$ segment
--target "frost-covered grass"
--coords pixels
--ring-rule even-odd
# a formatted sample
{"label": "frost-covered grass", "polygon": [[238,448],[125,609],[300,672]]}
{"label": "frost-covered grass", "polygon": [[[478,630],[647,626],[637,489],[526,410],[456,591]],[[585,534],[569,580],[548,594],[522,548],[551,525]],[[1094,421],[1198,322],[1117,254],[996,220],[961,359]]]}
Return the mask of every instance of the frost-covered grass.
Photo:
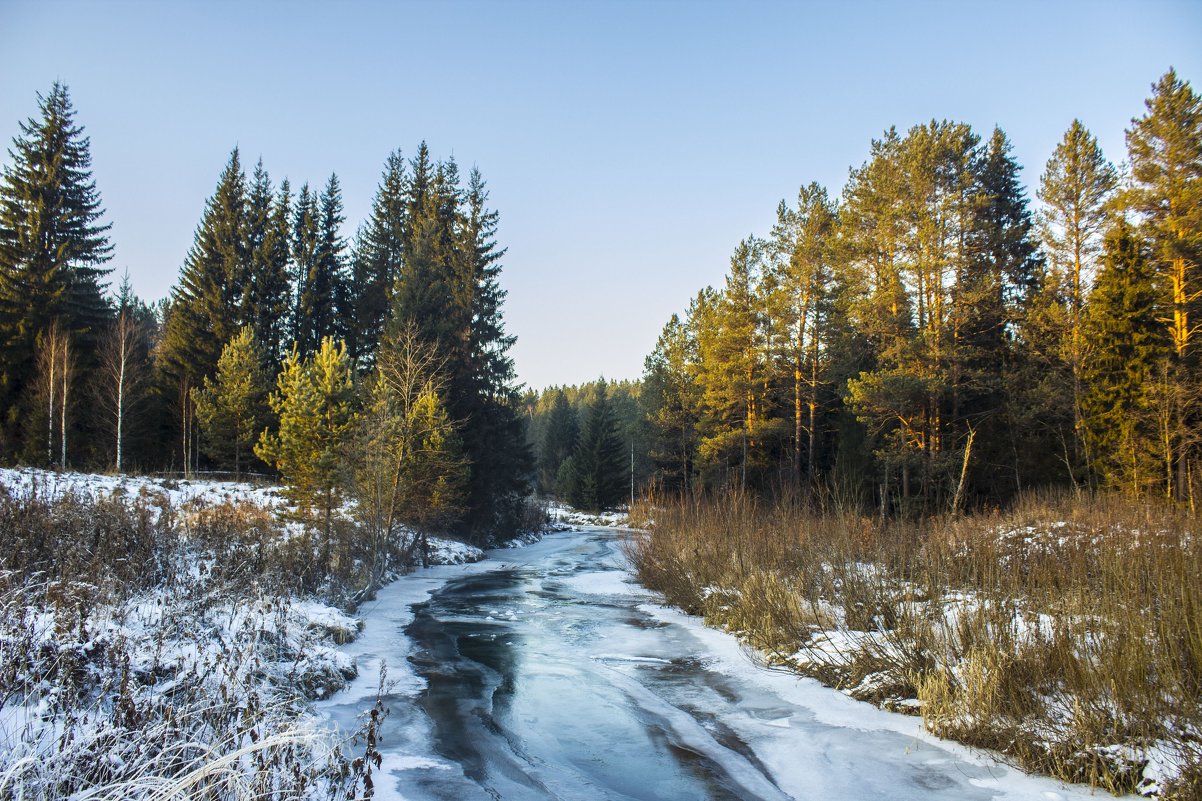
{"label": "frost-covered grass", "polygon": [[690,503],[655,509],[656,529],[631,541],[631,555],[642,581],[677,605],[743,637],[773,663],[818,678],[858,698],[899,711],[921,714],[930,731],[1002,753],[1023,767],[1117,791],[1184,799],[1202,796],[1202,558],[1197,521],[1172,510],[1109,499],[1085,501],[1029,498],[1008,514],[922,524],[884,524],[847,514],[822,514],[794,508],[764,508],[751,499],[735,497],[714,504]]}
{"label": "frost-covered grass", "polygon": [[623,511],[613,511],[598,513],[583,512],[561,503],[553,503],[548,506],[547,511],[550,526],[582,526],[627,527],[631,521],[628,513]]}
{"label": "frost-covered grass", "polygon": [[[372,722],[365,724],[366,742],[340,742],[311,709],[311,701],[328,697],[355,676],[355,664],[337,646],[358,636],[360,622],[337,607],[364,591],[366,556],[357,545],[352,519],[344,514],[324,565],[325,544],[288,510],[276,489],[229,482],[190,482],[7,470],[0,471],[0,798],[357,798],[370,780]],[[430,537],[423,548],[428,562],[461,563],[483,557],[478,548]],[[407,531],[402,547],[419,542]]]}

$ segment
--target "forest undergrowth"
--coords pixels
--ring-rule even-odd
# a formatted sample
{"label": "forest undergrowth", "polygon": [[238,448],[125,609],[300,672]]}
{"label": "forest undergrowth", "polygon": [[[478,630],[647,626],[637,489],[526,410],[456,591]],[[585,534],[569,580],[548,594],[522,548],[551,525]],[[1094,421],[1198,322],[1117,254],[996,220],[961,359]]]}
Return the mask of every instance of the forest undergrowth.
{"label": "forest undergrowth", "polygon": [[1028,494],[1007,511],[945,520],[883,521],[848,511],[793,503],[770,504],[735,493],[718,500],[690,499],[636,509],[632,519],[655,520],[649,531],[632,536],[627,548],[641,583],[664,594],[669,602],[741,637],[773,666],[798,672],[888,709],[921,715],[928,731],[972,746],[991,749],[1022,768],[1120,793],[1136,792],[1165,799],[1202,798],[1202,555],[1197,520],[1166,506],[1117,498]]}
{"label": "forest undergrowth", "polygon": [[[380,710],[366,710],[361,732],[351,740],[334,736],[311,711],[310,701],[328,696],[356,675],[353,662],[335,647],[357,636],[360,621],[338,609],[355,595],[371,565],[349,534],[328,543],[315,541],[311,528],[252,504],[173,503],[164,495],[144,490],[138,494],[93,497],[85,493],[14,492],[0,484],[0,799],[244,799],[359,798],[370,789]],[[329,562],[314,558],[325,550]]]}

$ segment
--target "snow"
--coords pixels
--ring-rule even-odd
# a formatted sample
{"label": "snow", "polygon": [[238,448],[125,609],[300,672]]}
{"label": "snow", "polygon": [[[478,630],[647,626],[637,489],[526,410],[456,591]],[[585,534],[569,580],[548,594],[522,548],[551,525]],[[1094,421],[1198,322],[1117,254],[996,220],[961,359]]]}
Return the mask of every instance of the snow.
{"label": "snow", "polygon": [[616,528],[629,526],[629,515],[623,511],[612,511],[600,513],[590,513],[577,510],[565,504],[556,502],[548,505],[548,513],[552,520],[552,524],[559,524],[574,527],[605,527]]}
{"label": "snow", "polygon": [[434,537],[429,537],[428,560],[433,565],[460,565],[473,562],[478,562],[485,558],[484,552],[477,547],[458,541]]}
{"label": "snow", "polygon": [[[55,781],[53,771],[70,760],[98,759],[115,777],[139,768],[138,744],[123,740],[107,747],[115,718],[105,687],[112,687],[111,665],[127,658],[135,707],[156,708],[194,697],[207,708],[215,703],[261,709],[265,733],[278,726],[282,745],[294,744],[320,762],[336,743],[326,715],[304,708],[304,699],[330,698],[349,683],[362,690],[378,684],[378,664],[364,656],[381,642],[381,631],[361,639],[362,620],[316,598],[276,595],[245,587],[237,594],[214,581],[207,558],[187,551],[172,583],[117,601],[81,607],[83,620],[64,626],[62,614],[7,599],[0,613],[0,661],[13,653],[30,653],[53,664],[58,658],[78,659],[97,695],[65,722],[55,698],[62,688],[39,677],[37,664],[16,676],[16,685],[0,693],[0,798],[14,786],[31,788]],[[15,497],[86,497],[98,500],[116,496],[144,499],[154,516],[171,507],[186,515],[211,506],[252,504],[276,514],[290,509],[281,487],[254,483],[0,468],[0,487]],[[428,536],[428,562],[453,570],[485,558],[480,548],[449,539]],[[438,584],[415,576],[395,583],[411,597]],[[359,692],[357,714],[370,707],[375,690]],[[404,684],[407,672],[398,666],[392,678]],[[377,672],[365,676],[355,659]],[[106,747],[111,750],[96,758],[93,753]],[[159,736],[145,729],[143,737]],[[66,754],[62,743],[73,743]],[[411,765],[428,765],[420,758]],[[360,640],[353,650],[345,645]]]}
{"label": "snow", "polygon": [[[686,628],[703,646],[707,659],[707,668],[760,688],[810,713],[816,721],[833,727],[854,729],[866,734],[888,732],[905,735],[916,743],[935,744],[958,759],[987,769],[987,777],[971,779],[972,784],[992,792],[996,801],[1030,801],[1034,799],[1082,799],[1096,797],[1088,787],[1062,785],[1044,777],[1030,776],[994,760],[990,755],[936,737],[926,732],[918,718],[880,709],[825,687],[815,680],[761,667],[750,656],[734,635],[707,627],[702,620],[671,608],[649,603],[640,606],[641,610],[662,622]],[[755,739],[756,754],[784,787],[822,786],[813,763],[801,757],[806,748],[786,731],[792,728],[792,716],[754,721],[762,729],[767,728],[781,733]],[[900,772],[911,756],[900,752],[891,756]],[[816,792],[811,798],[822,799],[830,797]]]}
{"label": "snow", "polygon": [[278,486],[245,482],[158,478],[147,476],[113,475],[51,471],[34,468],[0,468],[0,482],[18,497],[24,497],[35,491],[41,494],[56,496],[72,493],[98,498],[120,495],[147,497],[153,501],[157,496],[178,508],[196,504],[217,505],[224,503],[252,503],[268,509],[282,509],[287,505]]}
{"label": "snow", "polygon": [[563,579],[563,584],[583,594],[604,596],[609,595],[621,595],[642,594],[650,597],[651,593],[638,585],[633,576],[623,572],[608,570],[608,571],[583,573]]}
{"label": "snow", "polygon": [[[67,471],[52,471],[35,468],[0,468],[0,483],[16,497],[27,497],[32,493],[53,497],[71,494],[99,499],[114,496],[143,497],[159,508],[169,504],[178,509],[197,509],[225,504],[242,505],[250,504],[278,513],[292,509],[279,485],[260,483],[210,480],[201,478],[189,479],[163,478],[147,476],[92,474]],[[477,547],[452,539],[428,536],[428,562],[432,564],[460,564],[484,559],[484,552]]]}

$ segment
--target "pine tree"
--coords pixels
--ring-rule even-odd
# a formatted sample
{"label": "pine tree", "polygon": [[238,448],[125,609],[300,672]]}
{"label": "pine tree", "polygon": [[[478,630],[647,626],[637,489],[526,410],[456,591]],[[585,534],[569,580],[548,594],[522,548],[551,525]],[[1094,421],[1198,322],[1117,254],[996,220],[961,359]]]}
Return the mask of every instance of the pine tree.
{"label": "pine tree", "polygon": [[264,431],[254,449],[256,456],[275,468],[285,483],[287,495],[303,512],[319,516],[324,534],[324,558],[328,564],[333,546],[333,512],[339,506],[347,480],[346,453],[351,432],[354,394],[351,368],[344,345],[327,338],[310,358],[302,359],[296,349],[291,352],[277,378],[277,388],[268,398],[269,405],[278,418],[277,432]]}
{"label": "pine tree", "polygon": [[[1103,228],[1108,218],[1108,205],[1113,197],[1118,182],[1116,170],[1105,158],[1096,140],[1078,119],[1074,121],[1046,165],[1038,195],[1044,205],[1040,217],[1040,227],[1044,248],[1051,262],[1041,289],[1044,299],[1042,320],[1047,336],[1055,338],[1060,359],[1051,359],[1047,352],[1043,361],[1046,369],[1066,369],[1071,383],[1070,412],[1073,423],[1074,458],[1065,458],[1071,473],[1075,462],[1088,463],[1088,456],[1080,451],[1084,447],[1081,411],[1082,369],[1087,347],[1083,332],[1084,308],[1100,256]],[[1042,349],[1028,338],[1028,347],[1022,352],[1029,355]],[[1064,395],[1045,394],[1055,407]],[[1041,417],[1058,415],[1049,407]],[[1056,305],[1063,307],[1063,314],[1057,314]]]}
{"label": "pine tree", "polygon": [[781,367],[792,372],[790,404],[793,418],[792,445],[793,479],[799,486],[803,480],[814,482],[819,431],[819,399],[827,377],[827,350],[831,333],[829,325],[833,296],[836,289],[832,266],[834,262],[836,215],[823,187],[813,182],[799,191],[796,210],[781,201],[769,245],[772,257],[769,268],[768,311],[774,323],[775,332],[773,348],[783,363]]}
{"label": "pine tree", "polygon": [[1081,337],[1081,317],[1101,249],[1102,230],[1107,218],[1107,206],[1117,185],[1117,175],[1114,168],[1105,158],[1095,138],[1078,119],[1074,121],[1047,163],[1038,194],[1044,205],[1040,217],[1041,233],[1045,250],[1050,259],[1056,287],[1066,298],[1069,326],[1065,348],[1068,361],[1078,379],[1084,344]]}
{"label": "pine tree", "polygon": [[1170,295],[1171,316],[1169,326],[1176,358],[1183,361],[1193,357],[1198,334],[1202,329],[1197,306],[1202,296],[1202,278],[1199,274],[1199,263],[1202,252],[1202,99],[1170,69],[1153,87],[1153,97],[1146,101],[1147,111],[1144,117],[1134,121],[1127,135],[1133,186],[1126,199],[1132,208],[1143,216],[1150,228],[1156,247],[1155,264],[1163,276]]}
{"label": "pine tree", "polygon": [[580,431],[571,461],[573,473],[568,500],[575,508],[596,512],[611,508],[619,504],[625,495],[624,488],[627,475],[624,469],[623,445],[618,436],[614,418],[608,402],[606,382],[602,379],[595,399],[590,406]]}
{"label": "pine tree", "polygon": [[1196,474],[1202,458],[1202,347],[1198,346],[1202,336],[1202,98],[1171,69],[1153,87],[1153,96],[1146,102],[1147,114],[1134,122],[1127,135],[1132,184],[1124,200],[1139,215],[1154,246],[1152,260],[1166,292],[1165,314],[1174,356],[1163,377],[1166,412],[1164,459],[1167,473],[1172,476],[1166,487],[1168,497],[1182,499],[1189,493],[1190,474]]}
{"label": "pine tree", "polygon": [[925,390],[913,386],[905,366],[914,363],[913,346],[916,336],[912,299],[903,280],[904,255],[906,178],[902,163],[904,142],[892,127],[880,140],[872,140],[870,158],[850,175],[841,209],[842,235],[847,258],[846,275],[849,286],[849,315],[864,339],[865,351],[857,361],[858,370],[849,371],[844,400],[867,435],[881,470],[881,482],[877,493],[882,509],[887,505],[895,472],[900,472],[902,498],[910,497],[909,480],[921,442],[918,430],[918,398]]}
{"label": "pine tree", "polygon": [[86,364],[110,315],[102,297],[102,280],[108,272],[103,266],[113,254],[100,197],[91,174],[90,142],[76,122],[66,86],[55,82],[47,96],[38,95],[40,119],[32,118],[20,124],[20,133],[14,139],[0,185],[0,414],[10,455],[18,446],[21,396],[33,377],[33,367],[39,339],[59,319],[65,332],[73,338]]}
{"label": "pine tree", "polygon": [[267,419],[266,397],[270,389],[264,355],[251,326],[246,326],[223,348],[214,377],[204,376],[202,388],[193,390],[193,400],[203,439],[204,452],[219,465],[232,467],[236,475],[240,473]]}
{"label": "pine tree", "polygon": [[1121,220],[1105,235],[1103,264],[1090,299],[1084,328],[1090,347],[1083,368],[1085,391],[1082,401],[1084,427],[1095,472],[1105,484],[1134,493],[1142,492],[1160,476],[1154,459],[1157,430],[1150,418],[1151,392],[1158,369],[1170,355],[1173,342],[1161,319],[1164,304],[1156,286],[1156,275],[1146,249],[1131,227]]}
{"label": "pine tree", "polygon": [[[904,208],[911,232],[903,240],[904,272],[913,288],[912,307],[917,331],[910,348],[911,359],[897,366],[919,381],[927,393],[913,414],[923,510],[940,506],[961,463],[969,432],[960,417],[968,376],[965,369],[962,337],[966,314],[976,297],[987,297],[996,291],[972,247],[976,227],[980,170],[979,137],[965,124],[945,121],[912,127],[903,143],[902,167],[906,175]],[[995,301],[987,303],[997,313]]]}
{"label": "pine tree", "polygon": [[706,468],[731,479],[737,477],[740,486],[746,486],[749,473],[755,475],[770,465],[769,447],[773,439],[781,433],[781,427],[767,404],[769,386],[767,352],[760,279],[763,266],[763,242],[748,237],[736,249],[723,291],[710,297],[699,297],[693,308],[693,319],[697,325],[698,369],[696,377],[702,391],[699,454]]}

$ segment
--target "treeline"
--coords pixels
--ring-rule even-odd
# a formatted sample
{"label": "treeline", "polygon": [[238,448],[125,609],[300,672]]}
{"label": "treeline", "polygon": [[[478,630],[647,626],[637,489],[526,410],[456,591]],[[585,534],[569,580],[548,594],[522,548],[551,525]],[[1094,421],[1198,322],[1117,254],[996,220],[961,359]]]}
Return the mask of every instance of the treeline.
{"label": "treeline", "polygon": [[816,183],[802,187],[794,204],[780,203],[769,236],[748,238],[737,247],[724,288],[701,290],[683,318],[672,316],[647,362],[641,395],[652,430],[656,480],[668,489],[685,491],[722,486],[832,492],[842,500],[887,511],[935,512],[1005,501],[1029,486],[1066,485],[1152,494],[1193,504],[1200,489],[1202,278],[1202,100],[1171,70],[1155,84],[1144,113],[1127,132],[1126,170],[1115,169],[1084,125],[1075,120],[1042,172],[1037,212],[1023,190],[1007,136],[998,128],[984,139],[965,124],[945,121],[885,132],[836,198]]}
{"label": "treeline", "polygon": [[556,386],[539,392],[527,390],[522,400],[523,410],[528,420],[528,440],[536,459],[536,488],[545,495],[557,497],[582,510],[599,511],[629,503],[632,488],[646,485],[654,467],[648,455],[648,429],[641,399],[641,383],[636,381],[607,381],[603,378],[582,385]]}
{"label": "treeline", "polygon": [[106,286],[113,247],[90,165],[89,143],[75,119],[66,87],[57,83],[39,102],[40,115],[21,124],[0,184],[0,454],[5,462],[98,469],[279,471],[303,505],[329,513],[344,492],[375,496],[388,523],[419,522],[485,533],[515,525],[527,490],[531,463],[501,308],[505,295],[498,282],[503,251],[496,242],[497,213],[489,208],[485,182],[476,169],[464,181],[454,160],[433,161],[424,142],[409,161],[397,151],[387,158],[369,218],[350,243],[342,236],[343,200],[336,174],[319,190],[273,182],[261,160],[248,177],[235,148],[207,202],[171,297],[151,306],[136,298],[126,279],[112,298]]}

